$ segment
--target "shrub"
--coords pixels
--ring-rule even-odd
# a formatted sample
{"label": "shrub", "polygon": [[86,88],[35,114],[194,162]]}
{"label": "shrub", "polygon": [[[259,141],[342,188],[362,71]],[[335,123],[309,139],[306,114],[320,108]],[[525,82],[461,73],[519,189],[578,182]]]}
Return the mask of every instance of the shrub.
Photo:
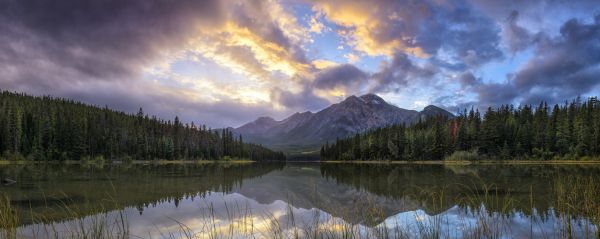
{"label": "shrub", "polygon": [[456,151],[452,154],[444,159],[444,160],[453,161],[462,161],[466,160],[467,161],[474,161],[479,160],[483,157],[480,155],[479,155],[477,151],[473,150],[474,151]]}

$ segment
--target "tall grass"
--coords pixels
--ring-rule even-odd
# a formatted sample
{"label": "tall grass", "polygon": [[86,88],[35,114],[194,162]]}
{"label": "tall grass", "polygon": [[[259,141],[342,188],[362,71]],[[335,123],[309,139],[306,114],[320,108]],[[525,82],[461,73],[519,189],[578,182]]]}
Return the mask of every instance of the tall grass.
{"label": "tall grass", "polygon": [[[46,214],[55,214],[66,215],[67,220],[61,222],[57,222],[47,217],[43,214],[37,214],[32,211],[26,214],[11,205],[10,199],[7,196],[0,193],[0,238],[22,238],[25,233],[34,238],[54,238],[59,239],[63,238],[92,239],[119,239],[130,238],[128,231],[128,222],[123,210],[119,210],[115,213],[111,213],[105,208],[101,206],[92,210],[79,208],[79,207],[66,201],[62,201],[57,207],[48,207]],[[25,215],[30,216],[33,223],[39,225],[26,232],[22,231],[20,220]]]}
{"label": "tall grass", "polygon": [[444,160],[449,161],[473,161],[482,160],[484,157],[477,152],[476,150],[471,150],[473,151],[456,151],[451,154],[452,155],[447,156]]}
{"label": "tall grass", "polygon": [[573,229],[575,221],[573,219],[584,217],[590,220],[585,222],[590,224],[584,225],[585,229],[584,234],[586,238],[600,238],[600,231],[598,227],[600,224],[600,179],[592,177],[583,178],[566,177],[555,181],[554,189],[556,198],[556,205],[555,210],[556,216],[562,218],[561,222],[558,226],[560,227],[561,236],[565,238],[573,238]]}
{"label": "tall grass", "polygon": [[19,225],[19,217],[16,211],[11,207],[10,200],[7,196],[0,194],[0,238],[16,238],[16,230]]}

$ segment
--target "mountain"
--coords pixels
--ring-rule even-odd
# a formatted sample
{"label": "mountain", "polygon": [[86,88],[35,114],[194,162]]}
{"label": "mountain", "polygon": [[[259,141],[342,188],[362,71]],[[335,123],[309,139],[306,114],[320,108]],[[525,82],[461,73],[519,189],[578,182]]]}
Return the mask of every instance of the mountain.
{"label": "mountain", "polygon": [[422,111],[409,110],[400,108],[390,104],[375,94],[368,94],[358,97],[353,95],[341,102],[330,106],[316,113],[308,112],[296,113],[285,119],[277,121],[269,117],[261,117],[254,121],[233,130],[236,134],[242,134],[246,141],[262,144],[271,148],[285,151],[306,150],[315,150],[322,144],[328,141],[333,141],[337,138],[344,138],[374,128],[395,124],[404,123],[408,124],[413,123],[421,119],[437,115],[444,115],[448,117],[455,117],[450,112],[432,105],[428,106]]}
{"label": "mountain", "polygon": [[436,116],[440,115],[445,116],[449,118],[451,118],[455,117],[453,114],[443,109],[433,105],[428,105],[430,106],[426,106],[420,113],[421,118],[424,118]]}

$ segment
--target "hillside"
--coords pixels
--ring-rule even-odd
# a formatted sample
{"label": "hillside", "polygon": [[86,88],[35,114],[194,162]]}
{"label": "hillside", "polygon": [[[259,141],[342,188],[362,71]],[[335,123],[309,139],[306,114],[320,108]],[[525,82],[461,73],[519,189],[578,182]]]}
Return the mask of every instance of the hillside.
{"label": "hillside", "polygon": [[233,130],[235,133],[244,135],[245,139],[252,142],[263,144],[274,149],[290,151],[301,150],[316,150],[322,143],[334,141],[338,138],[344,138],[371,129],[397,124],[411,124],[425,118],[437,115],[443,115],[449,117],[454,117],[452,114],[436,106],[428,106],[422,111],[409,110],[400,108],[390,104],[375,94],[369,94],[358,97],[351,96],[339,103],[335,104],[315,113],[310,112],[296,113],[280,121],[275,120],[269,117],[261,117],[254,121]]}
{"label": "hillside", "polygon": [[36,97],[4,91],[0,93],[0,158],[10,159],[51,160],[74,160],[89,159],[126,160],[130,159],[141,160],[163,159],[168,160],[217,160],[227,158],[241,158],[255,160],[283,160],[284,156],[259,145],[246,143],[239,137],[235,137],[231,131],[225,130],[215,132],[198,125],[182,123],[176,116],[172,122],[145,115],[141,109],[136,115],[88,105],[70,100],[47,97]]}

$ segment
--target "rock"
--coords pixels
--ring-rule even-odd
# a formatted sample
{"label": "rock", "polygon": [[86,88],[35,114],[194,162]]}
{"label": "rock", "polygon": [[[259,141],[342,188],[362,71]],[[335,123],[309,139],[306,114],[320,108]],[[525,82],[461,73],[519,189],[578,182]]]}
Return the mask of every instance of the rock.
{"label": "rock", "polygon": [[8,178],[4,178],[6,179],[2,179],[1,182],[4,185],[10,185],[16,183],[16,181]]}

